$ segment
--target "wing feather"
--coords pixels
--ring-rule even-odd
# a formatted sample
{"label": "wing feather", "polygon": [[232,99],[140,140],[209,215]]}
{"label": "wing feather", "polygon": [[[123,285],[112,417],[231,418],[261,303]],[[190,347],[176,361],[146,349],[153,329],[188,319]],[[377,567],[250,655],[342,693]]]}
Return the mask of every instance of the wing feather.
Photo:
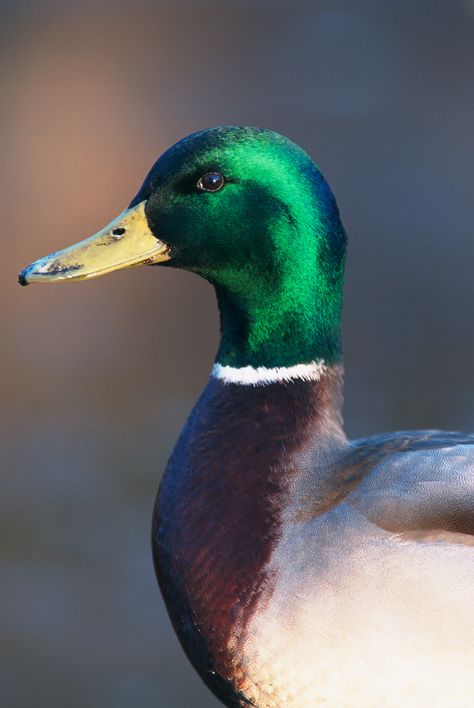
{"label": "wing feather", "polygon": [[459,534],[474,536],[474,435],[436,431],[402,432],[374,437],[354,442],[351,453],[355,459],[352,464],[359,464],[365,468],[359,483],[346,497],[345,501],[364,514],[370,521],[386,531],[403,534],[422,540],[460,542]]}

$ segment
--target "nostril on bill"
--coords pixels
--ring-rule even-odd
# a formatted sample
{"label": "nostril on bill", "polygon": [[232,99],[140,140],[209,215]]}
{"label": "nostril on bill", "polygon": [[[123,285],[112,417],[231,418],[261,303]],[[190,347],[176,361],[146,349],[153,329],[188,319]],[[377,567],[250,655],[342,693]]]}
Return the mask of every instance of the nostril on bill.
{"label": "nostril on bill", "polygon": [[125,228],[119,227],[120,228],[116,228],[112,231],[113,237],[114,235],[117,239],[118,240],[119,239],[125,234],[126,230]]}

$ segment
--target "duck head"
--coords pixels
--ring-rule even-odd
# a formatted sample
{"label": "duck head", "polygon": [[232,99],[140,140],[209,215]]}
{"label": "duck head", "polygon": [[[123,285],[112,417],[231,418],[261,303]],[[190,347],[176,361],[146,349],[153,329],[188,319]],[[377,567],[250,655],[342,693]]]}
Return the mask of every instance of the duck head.
{"label": "duck head", "polygon": [[244,127],[219,127],[196,133],[180,141],[161,156],[151,169],[137,195],[122,214],[92,237],[36,261],[20,272],[19,281],[23,286],[33,282],[58,282],[89,279],[115,270],[143,265],[178,267],[200,274],[215,286],[220,310],[222,337],[217,359],[222,365],[280,367],[317,360],[335,364],[340,358],[340,321],[343,273],[346,239],[334,198],[326,181],[310,157],[299,147],[284,137],[271,131]]}

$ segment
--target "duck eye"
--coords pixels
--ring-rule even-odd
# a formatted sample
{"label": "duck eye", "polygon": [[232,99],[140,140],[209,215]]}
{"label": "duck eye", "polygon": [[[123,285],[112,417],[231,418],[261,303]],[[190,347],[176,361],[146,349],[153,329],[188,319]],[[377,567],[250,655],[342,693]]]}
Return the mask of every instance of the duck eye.
{"label": "duck eye", "polygon": [[219,173],[215,172],[207,173],[200,178],[197,183],[197,188],[202,191],[215,192],[220,190],[224,185],[224,177]]}

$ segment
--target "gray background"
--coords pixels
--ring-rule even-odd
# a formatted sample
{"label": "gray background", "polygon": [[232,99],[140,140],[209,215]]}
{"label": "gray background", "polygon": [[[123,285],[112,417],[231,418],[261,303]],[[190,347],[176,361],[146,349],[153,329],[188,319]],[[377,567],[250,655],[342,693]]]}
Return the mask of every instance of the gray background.
{"label": "gray background", "polygon": [[3,2],[1,30],[2,154],[1,303],[0,678],[1,708],[179,708],[217,705],[187,663],[169,625],[153,575],[149,538],[152,505],[160,476],[178,432],[207,377],[217,343],[217,317],[211,288],[191,274],[153,269],[120,272],[87,284],[19,289],[15,283],[17,270],[39,256],[94,233],[127,205],[156,157],[168,146],[191,131],[218,124],[252,124],[279,130],[307,148],[325,172],[336,194],[350,241],[345,297],[344,334],[347,373],[345,419],[350,436],[413,426],[474,430],[473,233],[472,85],[474,5],[466,0],[260,1],[255,0],[131,2]]}

